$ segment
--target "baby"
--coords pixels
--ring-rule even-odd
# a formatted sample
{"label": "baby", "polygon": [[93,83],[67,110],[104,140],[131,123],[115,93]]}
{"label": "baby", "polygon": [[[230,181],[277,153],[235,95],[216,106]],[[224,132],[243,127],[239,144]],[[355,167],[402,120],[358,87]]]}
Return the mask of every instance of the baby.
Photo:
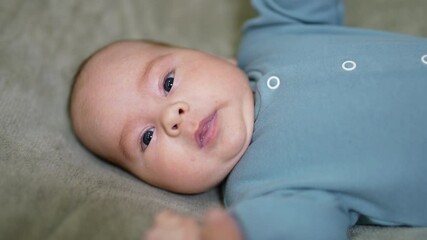
{"label": "baby", "polygon": [[343,2],[335,0],[252,0],[253,5],[260,15],[246,24],[237,64],[232,61],[201,52],[148,41],[119,41],[102,48],[87,60],[77,75],[72,91],[70,108],[74,130],[81,142],[97,155],[122,167],[146,182],[161,188],[180,193],[196,193],[206,191],[224,181],[224,202],[229,211],[219,209],[209,213],[202,225],[193,219],[168,212],[160,214],[147,238],[152,239],[190,238],[215,239],[346,239],[347,228],[355,224],[427,226],[427,115],[427,40],[410,36],[340,26],[342,22]]}

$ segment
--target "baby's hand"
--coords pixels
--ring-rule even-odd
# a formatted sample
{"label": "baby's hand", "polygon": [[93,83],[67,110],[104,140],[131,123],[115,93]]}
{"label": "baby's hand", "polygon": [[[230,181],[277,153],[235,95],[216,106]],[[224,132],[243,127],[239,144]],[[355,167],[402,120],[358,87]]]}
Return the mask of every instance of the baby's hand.
{"label": "baby's hand", "polygon": [[228,212],[221,208],[209,210],[204,217],[202,225],[194,218],[180,215],[170,211],[164,211],[156,216],[154,225],[147,233],[145,237],[146,240],[161,240],[165,239],[172,240],[179,240],[183,239],[188,240],[242,240],[243,237],[236,222]]}
{"label": "baby's hand", "polygon": [[200,225],[195,218],[184,216],[168,210],[166,210],[156,215],[155,219],[154,224],[151,228],[146,234],[144,239],[149,240],[201,240],[201,229]]}

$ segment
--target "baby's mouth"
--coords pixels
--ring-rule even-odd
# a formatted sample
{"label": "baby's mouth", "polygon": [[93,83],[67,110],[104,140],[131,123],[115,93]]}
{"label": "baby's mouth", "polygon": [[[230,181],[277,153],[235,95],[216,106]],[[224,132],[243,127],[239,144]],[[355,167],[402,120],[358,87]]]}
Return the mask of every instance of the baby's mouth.
{"label": "baby's mouth", "polygon": [[202,148],[206,146],[209,142],[209,141],[215,137],[216,133],[216,127],[215,123],[216,123],[217,112],[215,110],[214,112],[202,120],[199,124],[199,126],[195,134],[196,141],[199,147]]}

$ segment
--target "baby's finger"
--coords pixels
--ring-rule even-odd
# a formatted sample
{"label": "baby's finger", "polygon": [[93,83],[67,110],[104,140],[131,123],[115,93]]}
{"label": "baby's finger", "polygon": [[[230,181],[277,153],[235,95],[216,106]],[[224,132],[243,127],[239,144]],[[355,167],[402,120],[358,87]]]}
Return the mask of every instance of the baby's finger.
{"label": "baby's finger", "polygon": [[168,212],[160,213],[155,224],[145,235],[144,239],[149,240],[161,240],[165,239],[170,240],[200,240],[201,232],[199,224],[195,218],[183,216]]}
{"label": "baby's finger", "polygon": [[164,210],[156,215],[154,221],[154,225],[165,225],[175,224],[180,221],[181,216],[175,212],[170,210]]}

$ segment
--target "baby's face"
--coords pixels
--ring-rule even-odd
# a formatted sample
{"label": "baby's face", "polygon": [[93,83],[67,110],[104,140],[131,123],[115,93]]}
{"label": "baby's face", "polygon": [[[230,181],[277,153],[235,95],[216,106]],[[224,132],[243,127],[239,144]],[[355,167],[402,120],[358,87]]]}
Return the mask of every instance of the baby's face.
{"label": "baby's face", "polygon": [[253,96],[247,79],[243,72],[227,60],[193,50],[162,46],[136,41],[127,41],[113,44],[94,55],[83,69],[73,91],[71,107],[72,122],[76,133],[85,145],[95,153],[121,166],[148,183],[171,191],[189,193],[202,192],[216,185],[224,179],[241,157],[249,145],[253,129],[254,117]]}

